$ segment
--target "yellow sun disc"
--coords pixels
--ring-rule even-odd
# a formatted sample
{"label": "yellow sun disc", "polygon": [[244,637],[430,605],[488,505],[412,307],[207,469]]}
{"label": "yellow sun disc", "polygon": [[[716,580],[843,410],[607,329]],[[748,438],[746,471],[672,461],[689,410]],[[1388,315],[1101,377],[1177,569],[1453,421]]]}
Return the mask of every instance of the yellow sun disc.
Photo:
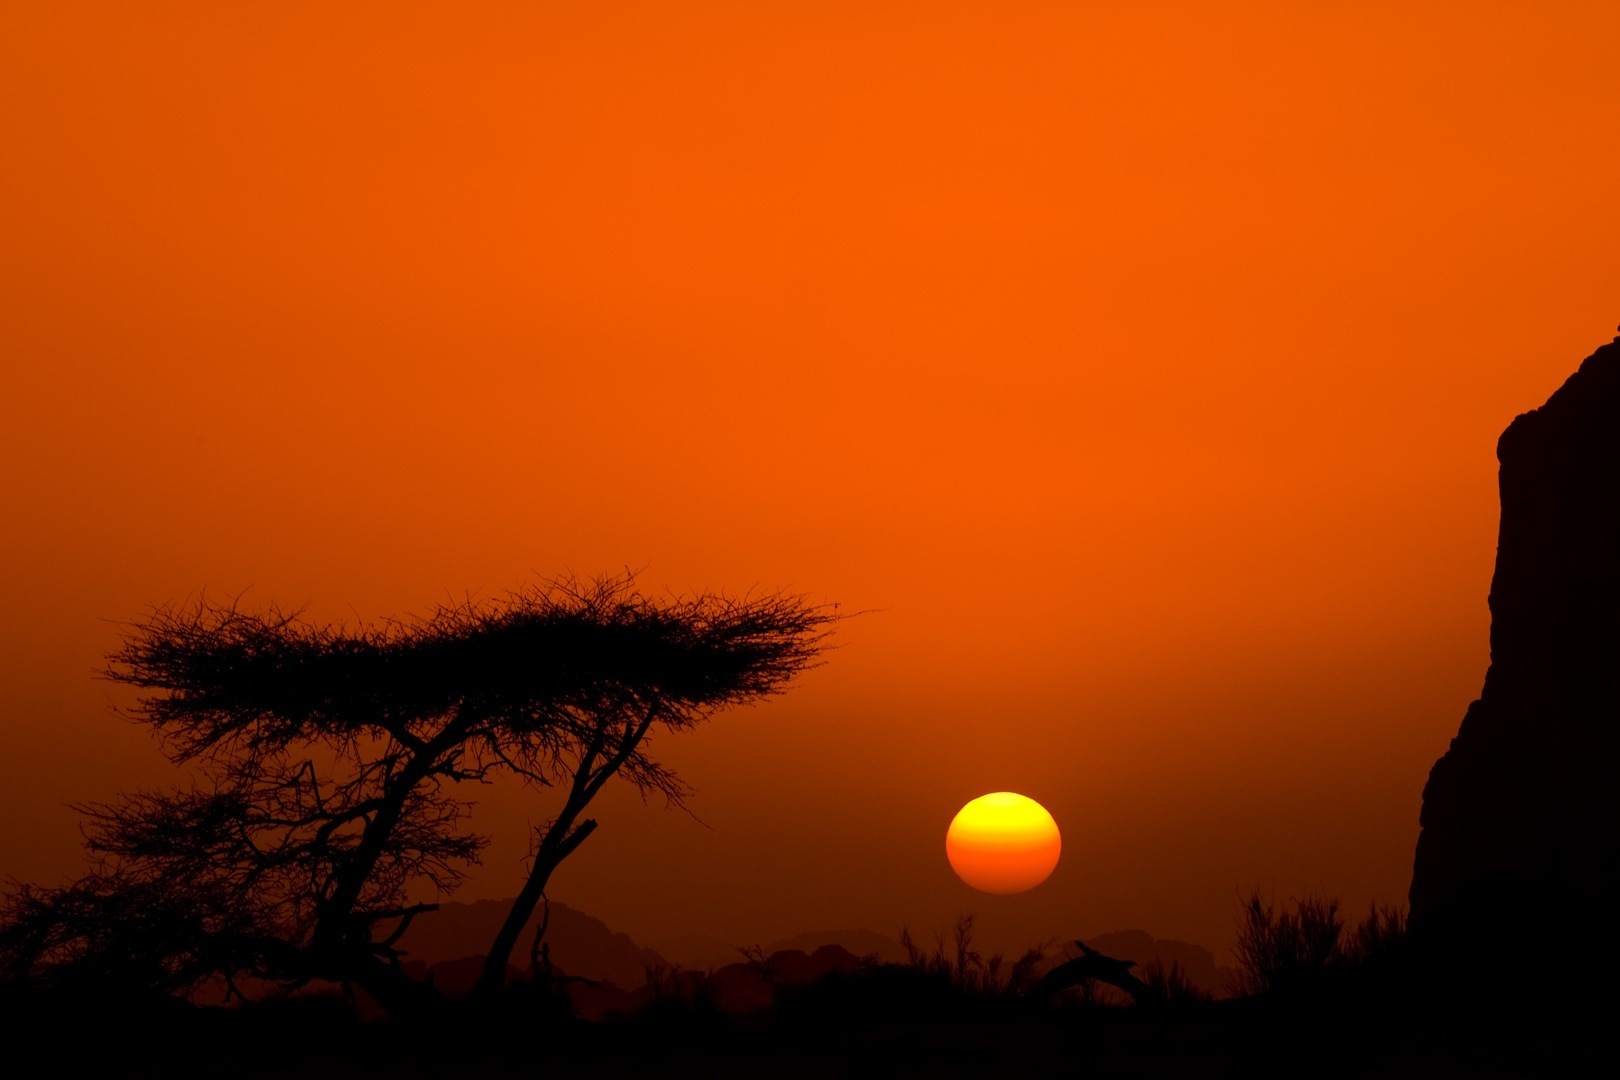
{"label": "yellow sun disc", "polygon": [[1061,852],[1061,837],[1053,816],[1036,801],[1012,792],[994,792],[969,801],[955,816],[946,833],[946,855],[955,873],[970,886],[987,893],[1010,894],[1028,891],[1046,880],[1056,866]]}

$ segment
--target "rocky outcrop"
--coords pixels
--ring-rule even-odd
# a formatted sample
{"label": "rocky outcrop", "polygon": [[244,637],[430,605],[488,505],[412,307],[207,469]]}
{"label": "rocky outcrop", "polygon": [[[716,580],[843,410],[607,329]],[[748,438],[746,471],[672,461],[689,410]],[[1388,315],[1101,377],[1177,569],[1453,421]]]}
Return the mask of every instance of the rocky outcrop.
{"label": "rocky outcrop", "polygon": [[1425,787],[1410,899],[1413,927],[1474,935],[1562,927],[1568,936],[1586,938],[1611,923],[1620,883],[1620,339],[1595,351],[1542,407],[1517,417],[1497,442],[1501,512],[1496,564],[1490,592],[1491,661],[1480,697],[1470,706],[1448,751],[1436,762]]}

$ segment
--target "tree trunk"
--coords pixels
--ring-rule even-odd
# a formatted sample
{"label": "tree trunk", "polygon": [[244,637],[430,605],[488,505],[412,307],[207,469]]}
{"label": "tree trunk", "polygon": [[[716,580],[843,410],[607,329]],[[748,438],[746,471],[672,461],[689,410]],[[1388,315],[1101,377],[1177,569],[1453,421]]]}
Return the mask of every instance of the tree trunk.
{"label": "tree trunk", "polygon": [[550,876],[557,866],[591,834],[597,823],[592,818],[583,821],[559,842],[549,843],[551,836],[559,833],[554,829],[537,853],[528,880],[515,900],[486,957],[483,971],[475,988],[475,996],[484,997],[497,992],[504,987],[506,971],[511,954],[522,931],[531,918],[543,895]]}
{"label": "tree trunk", "polygon": [[431,773],[446,735],[442,732],[437,740],[412,757],[385,790],[385,798],[364,829],[360,841],[350,858],[338,873],[333,891],[318,907],[313,943],[317,951],[342,949],[351,931],[350,916],[394,829],[403,815],[405,804],[415,786]]}
{"label": "tree trunk", "polygon": [[608,779],[615,774],[646,735],[660,711],[656,701],[634,722],[627,721],[611,756],[598,767],[595,763],[607,745],[610,732],[606,725],[599,727],[588,749],[577,766],[567,802],[542,841],[527,881],[493,942],[474,994],[481,997],[496,993],[504,987],[506,966],[520,934],[542,897],[550,875],[561,862],[585,840],[596,827],[596,821],[589,819],[582,821],[575,828],[573,823]]}

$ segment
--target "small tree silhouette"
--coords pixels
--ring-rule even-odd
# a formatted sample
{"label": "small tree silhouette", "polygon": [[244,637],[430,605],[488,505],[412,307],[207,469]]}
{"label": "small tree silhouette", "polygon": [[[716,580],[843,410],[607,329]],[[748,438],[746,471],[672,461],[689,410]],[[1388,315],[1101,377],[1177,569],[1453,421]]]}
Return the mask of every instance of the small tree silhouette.
{"label": "small tree silhouette", "polygon": [[506,775],[564,795],[556,816],[536,831],[527,879],[490,948],[477,993],[501,989],[513,947],[557,866],[597,827],[582,812],[614,775],[679,805],[688,789],[646,751],[653,727],[684,731],[726,708],[776,693],[816,659],[835,613],[789,595],[648,599],[626,575],[585,584],[567,580],[512,593],[499,602],[442,607],[426,619],[354,629],[309,624],[294,615],[208,604],[156,609],[109,659],[108,678],[146,690],[132,717],[154,729],[172,761],[193,765],[198,777],[187,791],[137,793],[113,804],[85,806],[87,848],[100,861],[94,873],[63,889],[16,889],[0,917],[0,965],[11,977],[83,984],[86,978],[176,991],[212,975],[248,974],[296,986],[318,978],[359,985],[394,1013],[410,1012],[434,993],[403,975],[397,943],[415,916],[435,905],[406,903],[408,886],[418,881],[453,890],[486,841],[460,828],[469,804],[456,789]]}

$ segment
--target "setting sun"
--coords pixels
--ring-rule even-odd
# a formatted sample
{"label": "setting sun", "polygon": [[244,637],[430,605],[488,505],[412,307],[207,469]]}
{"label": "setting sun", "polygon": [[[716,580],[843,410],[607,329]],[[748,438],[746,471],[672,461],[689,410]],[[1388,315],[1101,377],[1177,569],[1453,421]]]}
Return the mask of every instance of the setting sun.
{"label": "setting sun", "polygon": [[946,854],[953,869],[962,880],[977,890],[1001,895],[1028,891],[1047,879],[1057,864],[1061,851],[1061,837],[1053,816],[1038,802],[1013,792],[996,792],[971,800],[955,815],[946,834]]}

